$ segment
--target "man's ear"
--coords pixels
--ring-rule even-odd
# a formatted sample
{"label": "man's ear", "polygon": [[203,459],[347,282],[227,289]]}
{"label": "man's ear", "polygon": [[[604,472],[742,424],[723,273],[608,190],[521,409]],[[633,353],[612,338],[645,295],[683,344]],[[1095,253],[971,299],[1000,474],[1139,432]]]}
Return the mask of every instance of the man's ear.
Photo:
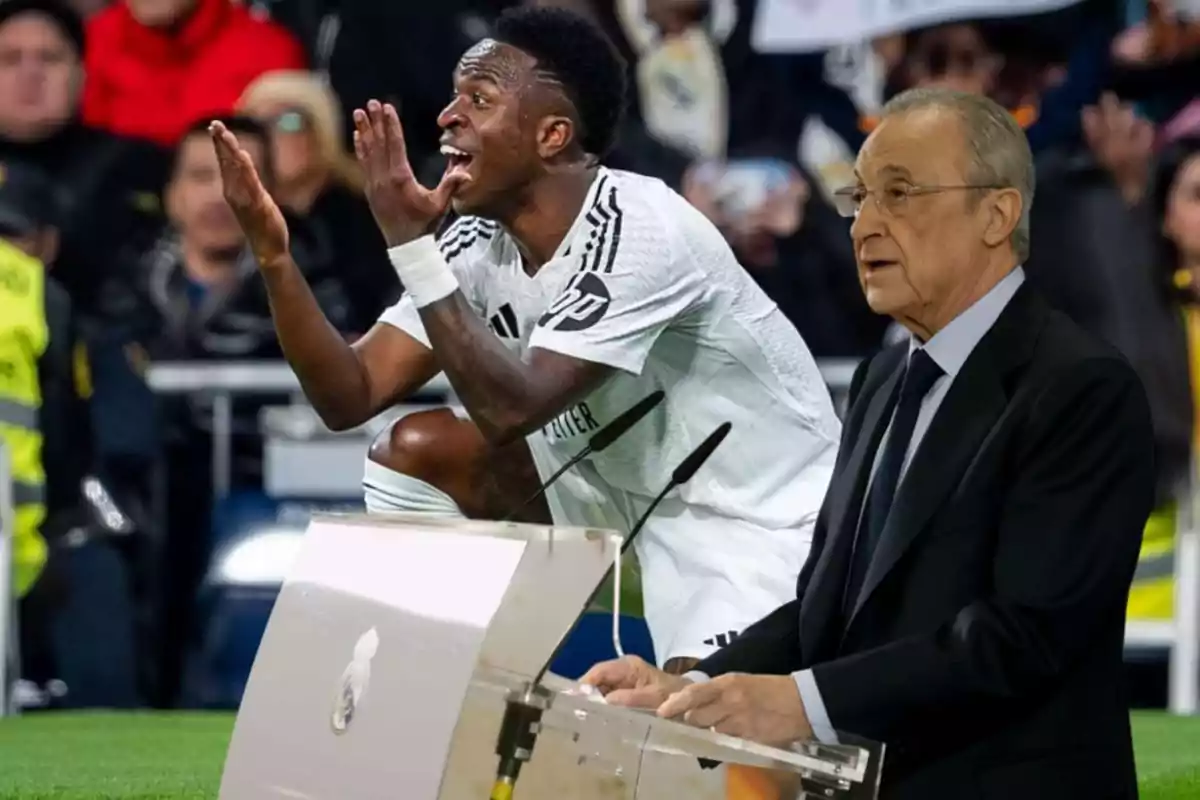
{"label": "man's ear", "polygon": [[546,116],[540,123],[538,130],[538,155],[545,160],[549,160],[561,154],[575,143],[575,124],[568,116]]}
{"label": "man's ear", "polygon": [[1021,219],[1023,208],[1023,203],[1019,192],[1012,188],[1005,188],[994,192],[988,202],[988,217],[984,237],[985,243],[990,247],[996,247],[1010,239]]}

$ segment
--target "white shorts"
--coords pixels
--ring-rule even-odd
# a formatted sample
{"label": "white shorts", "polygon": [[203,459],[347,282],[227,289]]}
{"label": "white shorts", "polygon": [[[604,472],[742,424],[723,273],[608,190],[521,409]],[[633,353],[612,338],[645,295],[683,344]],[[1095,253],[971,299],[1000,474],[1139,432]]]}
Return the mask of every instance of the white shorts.
{"label": "white shorts", "polygon": [[795,529],[767,530],[746,521],[713,515],[704,509],[679,505],[675,514],[655,512],[636,545],[642,574],[644,611],[660,667],[673,658],[704,658],[734,640],[744,629],[795,598],[796,581],[811,548],[815,520]]}
{"label": "white shorts", "polygon": [[[659,666],[674,658],[704,658],[729,642],[748,626],[795,598],[796,581],[811,548],[817,508],[797,528],[769,530],[744,520],[715,515],[704,508],[689,506],[677,499],[668,499],[657,508],[635,543],[641,574],[644,614]],[[611,488],[584,462],[568,472],[547,492],[548,507],[557,524],[609,528],[628,535],[630,525],[649,505],[649,499]],[[558,462],[536,433],[529,437],[530,449],[543,479],[554,471]]]}

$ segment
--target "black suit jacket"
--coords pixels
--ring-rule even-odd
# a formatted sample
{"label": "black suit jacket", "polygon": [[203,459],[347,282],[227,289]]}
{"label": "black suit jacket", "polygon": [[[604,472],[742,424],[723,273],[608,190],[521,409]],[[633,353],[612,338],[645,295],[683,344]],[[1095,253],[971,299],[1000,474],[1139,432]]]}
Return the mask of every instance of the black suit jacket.
{"label": "black suit jacket", "polygon": [[797,600],[783,606],[696,668],[712,676],[735,671],[779,675],[811,667],[833,726],[887,744],[881,796],[900,799],[1063,800],[1137,797],[1137,790],[1122,670],[1125,604],[1154,490],[1153,434],[1146,395],[1134,371],[1118,353],[1086,334],[1023,285],[953,381],[899,487],[891,516],[848,622],[840,609],[856,525],[868,477],[907,352],[907,345],[889,348],[861,366],[854,378],[837,467],[817,523],[811,556],[798,580]]}

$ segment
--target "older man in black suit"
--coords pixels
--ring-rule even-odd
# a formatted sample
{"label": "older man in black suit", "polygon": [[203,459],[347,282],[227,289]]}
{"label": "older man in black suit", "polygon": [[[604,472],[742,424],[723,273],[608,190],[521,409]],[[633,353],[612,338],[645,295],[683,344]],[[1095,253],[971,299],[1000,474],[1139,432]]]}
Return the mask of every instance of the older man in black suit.
{"label": "older man in black suit", "polygon": [[1085,334],[1026,285],[1021,263],[1027,257],[1034,178],[1028,143],[1010,115],[985,97],[919,89],[894,98],[856,160],[857,185],[840,197],[852,227],[861,283],[872,309],[900,321],[912,337],[862,364],[854,377],[839,461],[816,530],[812,554],[798,581],[796,597],[682,678],[663,675],[635,658],[598,664],[582,679],[604,691],[610,703],[656,707],[661,715],[759,741],[786,742],[834,728],[888,743],[882,790],[885,798],[1098,800],[1137,797],[1128,714],[1121,686],[1124,611],[1143,526],[1154,496],[1153,435],[1146,396],[1134,371],[1116,352]]}

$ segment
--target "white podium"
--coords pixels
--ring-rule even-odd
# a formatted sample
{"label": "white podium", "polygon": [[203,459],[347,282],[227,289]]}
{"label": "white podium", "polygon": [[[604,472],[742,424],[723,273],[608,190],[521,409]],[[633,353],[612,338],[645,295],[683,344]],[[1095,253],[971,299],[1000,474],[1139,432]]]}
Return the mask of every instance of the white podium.
{"label": "white podium", "polygon": [[221,783],[221,800],[376,800],[489,800],[501,758],[496,753],[507,709],[536,707],[536,724],[519,726],[528,739],[518,757],[526,760],[511,793],[516,800],[602,800],[687,797],[693,800],[780,800],[804,797],[873,799],[877,794],[883,747],[838,732],[836,744],[800,743],[784,751],[657,718],[649,713],[611,707],[574,692],[574,683],[549,673],[536,687],[532,683],[611,568],[622,537],[611,531],[408,517],[327,516],[314,519],[266,629],[238,715]]}

